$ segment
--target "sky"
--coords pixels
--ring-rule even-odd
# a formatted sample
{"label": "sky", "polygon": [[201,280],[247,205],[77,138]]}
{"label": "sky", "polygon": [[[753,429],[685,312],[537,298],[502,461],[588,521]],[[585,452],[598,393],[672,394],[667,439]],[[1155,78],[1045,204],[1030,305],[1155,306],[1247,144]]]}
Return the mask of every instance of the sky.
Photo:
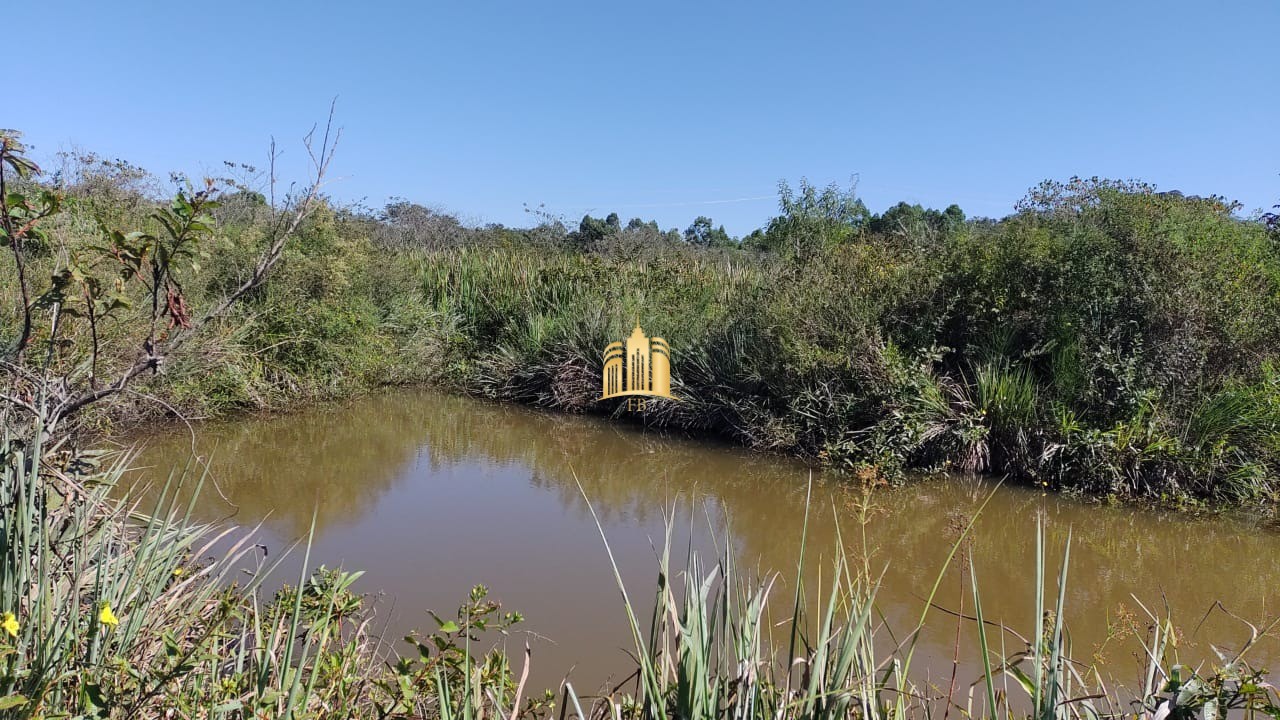
{"label": "sky", "polygon": [[333,98],[342,135],[326,191],[338,200],[380,207],[393,196],[454,212],[467,223],[533,224],[526,204],[576,222],[584,213],[638,217],[683,229],[698,215],[707,215],[739,236],[775,215],[777,181],[851,184],[874,212],[903,200],[940,208],[956,202],[971,216],[1003,216],[1038,181],[1079,175],[1140,179],[1191,194],[1220,194],[1243,203],[1246,213],[1280,203],[1280,50],[1280,2],[1093,2],[697,2],[362,2],[67,3],[48,0],[5,7],[6,36],[25,38],[19,51],[6,53],[6,98],[0,105],[0,127],[17,128],[47,165],[58,151],[76,148],[125,159],[157,173],[223,174],[222,160],[265,165],[270,139],[278,142],[282,179],[305,179],[304,132],[325,118]]}

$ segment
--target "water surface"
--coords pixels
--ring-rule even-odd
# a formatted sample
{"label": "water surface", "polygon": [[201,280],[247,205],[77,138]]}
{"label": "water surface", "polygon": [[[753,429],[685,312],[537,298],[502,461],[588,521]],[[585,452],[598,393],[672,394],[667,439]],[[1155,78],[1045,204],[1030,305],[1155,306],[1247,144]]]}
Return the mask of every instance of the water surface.
{"label": "water surface", "polygon": [[[787,615],[809,491],[808,578],[828,577],[838,531],[849,549],[885,573],[878,600],[888,623],[900,634],[912,626],[957,536],[995,485],[988,479],[932,479],[874,492],[869,510],[852,484],[814,471],[796,462],[709,443],[665,437],[597,419],[559,415],[422,391],[396,391],[291,414],[198,425],[193,436],[184,427],[148,440],[137,462],[139,482],[160,478],[195,455],[209,467],[217,491],[205,490],[196,509],[202,519],[263,526],[263,544],[277,550],[306,533],[316,511],[313,562],[367,571],[357,587],[370,594],[391,637],[434,625],[426,610],[450,617],[472,585],[483,582],[508,610],[522,611],[533,635],[512,637],[511,650],[533,645],[534,683],[553,687],[567,672],[578,687],[596,687],[626,671],[630,636],[609,561],[586,500],[594,506],[633,597],[649,598],[657,571],[653,547],[662,542],[665,515],[675,510],[675,541],[710,552],[727,541],[751,568],[783,573],[774,597],[776,617]],[[1243,518],[1193,518],[1134,508],[1099,507],[1020,488],[1002,487],[993,494],[962,554],[974,558],[987,617],[1026,632],[1035,622],[1033,576],[1037,517],[1044,517],[1054,571],[1068,532],[1073,533],[1067,617],[1077,658],[1101,653],[1121,672],[1138,666],[1133,643],[1108,639],[1144,604],[1169,608],[1181,623],[1187,657],[1207,656],[1209,640],[1232,647],[1247,637],[1247,629],[1217,611],[1197,627],[1218,600],[1242,617],[1257,621],[1277,614],[1280,533]],[[955,619],[936,613],[918,653],[934,681],[949,675],[956,637]],[[961,560],[945,576],[936,602],[950,610],[972,612]],[[966,650],[961,686],[973,680],[973,652]],[[1280,657],[1269,643],[1261,656]],[[961,644],[973,643],[969,626]]]}

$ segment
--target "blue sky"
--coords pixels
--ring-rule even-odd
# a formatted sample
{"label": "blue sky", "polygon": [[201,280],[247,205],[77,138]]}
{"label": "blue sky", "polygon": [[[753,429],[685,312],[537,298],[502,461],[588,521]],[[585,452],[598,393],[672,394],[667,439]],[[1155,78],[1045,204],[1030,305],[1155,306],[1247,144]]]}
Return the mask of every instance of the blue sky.
{"label": "blue sky", "polygon": [[902,200],[940,207],[957,202],[971,215],[1001,216],[1040,179],[1079,176],[1136,177],[1188,193],[1228,195],[1252,210],[1280,202],[1280,92],[1280,2],[1261,0],[1222,4],[1179,2],[893,2],[873,3],[635,2],[303,3],[224,1],[194,4],[26,2],[4,10],[8,27],[29,39],[11,55],[0,126],[22,129],[39,158],[75,146],[130,160],[159,173],[220,171],[222,159],[261,163],[273,134],[284,150],[284,175],[301,175],[301,136],[338,97],[338,122],[344,130],[329,191],[337,198],[379,206],[393,195],[448,209],[470,222],[529,223],[525,202],[577,220],[584,212],[655,218],[664,227],[685,227],[703,213],[742,235],[774,213],[777,180],[847,183],[856,175],[859,192],[874,211]]}

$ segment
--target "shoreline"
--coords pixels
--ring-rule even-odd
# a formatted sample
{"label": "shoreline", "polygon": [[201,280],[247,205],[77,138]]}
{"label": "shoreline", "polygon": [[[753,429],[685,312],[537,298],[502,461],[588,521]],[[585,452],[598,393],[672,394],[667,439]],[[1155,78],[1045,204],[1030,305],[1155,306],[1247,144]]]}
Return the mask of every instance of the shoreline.
{"label": "shoreline", "polygon": [[[619,421],[610,413],[547,407],[473,394],[459,388],[427,382],[365,387],[337,397],[317,398],[294,398],[285,405],[244,410],[190,421],[192,429],[197,432],[203,423],[235,423],[240,421],[283,417],[314,410],[324,411],[348,403],[402,391],[444,395],[496,407],[549,416],[584,417],[628,431],[675,438],[707,447],[796,462],[810,470],[834,476],[838,482],[853,484],[859,482],[856,472],[816,462],[811,458],[781,451],[769,451],[750,447],[713,432],[699,432],[678,428],[656,427],[633,421]],[[1141,498],[1103,498],[1072,492],[1049,490],[1054,494],[1086,506],[1115,507],[1192,517],[1237,516],[1280,527],[1280,503],[1261,502],[1250,505],[1215,504],[1157,503]],[[179,417],[158,417],[121,424],[99,440],[118,445],[129,436],[142,435],[158,429],[167,433],[185,432]],[[911,471],[907,477],[890,485],[896,488],[905,487],[920,479],[979,477],[989,483],[1004,483],[998,475],[990,473],[969,473],[938,470],[934,471]],[[1013,487],[1030,491],[1036,490],[1035,486],[1022,483],[1007,483]]]}

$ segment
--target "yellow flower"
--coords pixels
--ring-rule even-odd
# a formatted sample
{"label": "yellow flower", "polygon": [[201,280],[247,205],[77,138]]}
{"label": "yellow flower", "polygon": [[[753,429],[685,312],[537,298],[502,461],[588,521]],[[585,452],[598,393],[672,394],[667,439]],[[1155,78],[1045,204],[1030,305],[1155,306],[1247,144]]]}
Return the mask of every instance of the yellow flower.
{"label": "yellow flower", "polygon": [[0,629],[12,636],[17,638],[19,627],[16,617],[12,612],[4,612],[0,617]]}
{"label": "yellow flower", "polygon": [[104,625],[115,627],[119,624],[119,620],[110,607],[109,603],[103,601],[98,618],[99,622]]}
{"label": "yellow flower", "polygon": [[175,577],[181,577],[185,574],[185,570],[180,566],[173,568],[172,575]]}

